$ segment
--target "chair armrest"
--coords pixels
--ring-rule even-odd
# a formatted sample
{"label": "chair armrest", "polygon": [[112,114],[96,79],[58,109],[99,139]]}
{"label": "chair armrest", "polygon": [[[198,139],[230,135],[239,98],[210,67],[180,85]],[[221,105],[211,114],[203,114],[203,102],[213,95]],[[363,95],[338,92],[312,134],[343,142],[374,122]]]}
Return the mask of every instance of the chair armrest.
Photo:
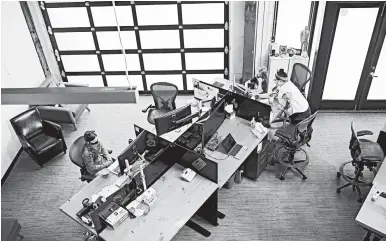
{"label": "chair armrest", "polygon": [[61,132],[61,127],[60,125],[50,121],[44,120],[42,120],[43,126],[44,129],[46,133],[51,134],[55,136],[60,136]]}
{"label": "chair armrest", "polygon": [[35,148],[31,145],[31,144],[24,136],[18,135],[19,139],[20,138],[22,146],[26,149],[29,149],[32,150],[35,154],[36,152]]}
{"label": "chair armrest", "polygon": [[144,113],[145,113],[151,108],[155,108],[155,105],[154,107],[151,103],[150,105],[146,107],[146,108],[141,111]]}
{"label": "chair armrest", "polygon": [[89,87],[89,85],[87,84],[73,84],[75,83],[61,82],[67,87]]}
{"label": "chair armrest", "polygon": [[360,130],[362,131],[358,131],[357,134],[358,138],[360,136],[369,135],[373,135],[373,132],[369,130]]}

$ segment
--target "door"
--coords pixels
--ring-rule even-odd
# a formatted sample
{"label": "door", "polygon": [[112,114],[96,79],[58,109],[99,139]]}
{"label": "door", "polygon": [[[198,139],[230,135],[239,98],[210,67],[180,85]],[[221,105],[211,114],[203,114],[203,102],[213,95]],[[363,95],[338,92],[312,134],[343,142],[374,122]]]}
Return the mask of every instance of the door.
{"label": "door", "polygon": [[[381,78],[374,80],[376,75],[375,72],[378,61],[380,55],[386,31],[385,26],[385,2],[327,2],[326,7],[317,59],[314,71],[314,79],[311,88],[309,99],[312,110],[321,109],[345,109],[349,110],[368,109],[386,109],[386,98],[378,91],[379,86],[385,86]],[[378,72],[382,72],[381,68],[378,68]]]}

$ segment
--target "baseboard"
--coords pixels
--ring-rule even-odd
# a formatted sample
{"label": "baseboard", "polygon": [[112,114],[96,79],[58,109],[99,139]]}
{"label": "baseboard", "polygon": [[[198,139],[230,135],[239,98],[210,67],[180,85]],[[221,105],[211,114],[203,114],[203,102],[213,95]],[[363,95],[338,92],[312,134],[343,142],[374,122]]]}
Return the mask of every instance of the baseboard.
{"label": "baseboard", "polygon": [[11,172],[20,156],[23,150],[24,149],[20,148],[13,160],[12,162],[5,173],[1,180],[1,185],[2,187],[5,182],[7,178]]}

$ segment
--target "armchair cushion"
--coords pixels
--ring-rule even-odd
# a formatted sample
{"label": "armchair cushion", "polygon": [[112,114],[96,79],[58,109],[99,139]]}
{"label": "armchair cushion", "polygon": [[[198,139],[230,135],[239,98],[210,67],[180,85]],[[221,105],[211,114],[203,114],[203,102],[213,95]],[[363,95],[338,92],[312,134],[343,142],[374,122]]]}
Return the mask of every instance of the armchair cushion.
{"label": "armchair cushion", "polygon": [[27,139],[31,138],[31,137],[35,136],[43,131],[43,127],[42,122],[40,115],[38,111],[27,111],[27,112],[17,116],[13,118],[11,122],[19,133]]}
{"label": "armchair cushion", "polygon": [[37,153],[38,154],[40,154],[49,150],[55,146],[61,144],[61,139],[58,139],[54,137],[49,136],[44,133],[42,133],[29,140],[32,146],[33,146]]}

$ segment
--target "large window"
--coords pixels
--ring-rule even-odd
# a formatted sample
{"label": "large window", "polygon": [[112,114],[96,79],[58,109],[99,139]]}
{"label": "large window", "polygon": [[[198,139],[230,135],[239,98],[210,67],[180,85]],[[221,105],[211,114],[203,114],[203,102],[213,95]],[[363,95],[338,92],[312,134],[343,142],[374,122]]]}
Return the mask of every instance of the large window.
{"label": "large window", "polygon": [[[193,89],[192,78],[206,78],[210,79],[218,77],[228,78],[229,67],[228,52],[228,24],[229,8],[227,2],[175,2],[115,1],[115,12],[111,1],[95,1],[90,2],[41,2],[40,4],[50,38],[64,81],[89,84],[91,86],[129,86],[126,76],[126,66],[131,84],[139,87],[140,93],[148,93],[151,83],[163,81],[175,84],[181,92],[189,92]],[[125,50],[126,56],[126,62],[122,52],[121,41]],[[116,22],[116,17],[120,28],[120,38]]]}
{"label": "large window", "polygon": [[276,3],[276,12],[275,16],[276,26],[276,30],[273,34],[273,38],[274,42],[280,45],[284,45],[298,49],[300,49],[301,45],[300,38],[301,31],[305,29],[305,26],[309,26],[309,22],[311,10],[311,1],[280,1]]}

